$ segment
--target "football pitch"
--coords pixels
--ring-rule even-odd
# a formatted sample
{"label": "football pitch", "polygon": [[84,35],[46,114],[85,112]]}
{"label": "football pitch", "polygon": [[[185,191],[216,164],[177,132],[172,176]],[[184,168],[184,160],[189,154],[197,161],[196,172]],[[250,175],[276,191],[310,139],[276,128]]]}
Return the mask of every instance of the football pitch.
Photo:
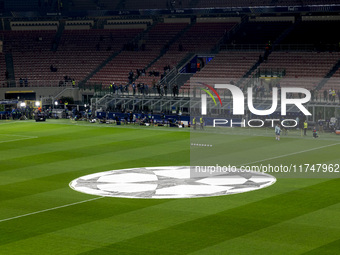
{"label": "football pitch", "polygon": [[[99,254],[207,254],[291,254],[340,254],[340,172],[333,171],[325,178],[317,178],[313,171],[306,175],[292,175],[286,178],[272,174],[278,178],[273,185],[259,190],[230,195],[195,198],[165,199],[140,199],[96,196],[75,191],[69,187],[70,182],[80,177],[101,172],[130,168],[176,166],[189,166],[191,153],[196,150],[198,156],[209,155],[209,147],[194,145],[188,128],[121,126],[65,120],[48,120],[44,122],[24,121],[0,121],[0,254],[88,255]],[[306,164],[334,166],[340,163],[340,137],[332,134],[320,134],[319,139],[312,139],[310,131],[308,137],[301,136],[299,131],[290,132],[279,141],[275,140],[273,130],[257,129],[253,131],[246,129],[231,129],[223,135],[223,140],[211,138],[216,135],[206,130],[197,132],[204,143],[224,150],[214,150],[213,159],[222,158],[236,166],[265,164],[302,165]]]}

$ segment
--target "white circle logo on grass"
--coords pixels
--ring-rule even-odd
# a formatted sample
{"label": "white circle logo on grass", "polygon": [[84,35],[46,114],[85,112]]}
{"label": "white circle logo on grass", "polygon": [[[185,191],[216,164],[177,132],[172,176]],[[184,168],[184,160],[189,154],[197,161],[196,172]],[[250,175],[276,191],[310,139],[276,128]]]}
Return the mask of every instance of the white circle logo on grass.
{"label": "white circle logo on grass", "polygon": [[75,190],[81,192],[94,195],[111,197],[134,198],[159,199],[166,198],[187,198],[200,197],[219,196],[247,192],[267,187],[275,183],[276,178],[266,173],[254,172],[243,172],[239,171],[226,173],[218,176],[208,176],[196,178],[190,178],[190,166],[175,166],[173,167],[150,167],[115,170],[97,173],[81,177],[72,181],[69,186]]}

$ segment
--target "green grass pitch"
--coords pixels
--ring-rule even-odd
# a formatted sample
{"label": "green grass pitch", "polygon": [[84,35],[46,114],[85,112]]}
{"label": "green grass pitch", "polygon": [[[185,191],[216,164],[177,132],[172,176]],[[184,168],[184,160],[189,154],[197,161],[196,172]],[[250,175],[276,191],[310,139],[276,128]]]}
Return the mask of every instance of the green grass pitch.
{"label": "green grass pitch", "polygon": [[[47,120],[46,124],[29,121],[0,121],[0,254],[9,255],[42,254],[46,255],[143,254],[276,254],[340,254],[340,185],[339,174],[334,174],[334,178],[279,178],[274,185],[260,190],[227,196],[187,199],[139,199],[105,198],[84,194],[71,189],[68,184],[74,179],[91,173],[135,167],[190,165],[190,134],[189,129],[178,129],[163,127],[130,127],[71,122],[64,120]],[[284,164],[319,163],[333,164],[340,163],[340,139],[334,135],[324,135],[319,139],[305,138],[296,133],[289,134],[277,142],[272,131],[259,131],[252,133],[245,129],[244,133],[232,132],[225,134],[227,146],[219,156],[229,157],[235,165],[249,162],[268,163],[280,162]]]}

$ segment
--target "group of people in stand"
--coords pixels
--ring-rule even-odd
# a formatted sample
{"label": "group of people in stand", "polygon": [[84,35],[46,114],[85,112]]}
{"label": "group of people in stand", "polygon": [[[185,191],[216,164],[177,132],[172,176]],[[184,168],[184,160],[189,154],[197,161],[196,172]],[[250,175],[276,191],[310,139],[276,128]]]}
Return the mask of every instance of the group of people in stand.
{"label": "group of people in stand", "polygon": [[[153,92],[153,95],[164,96],[168,96],[169,89],[167,84],[165,83],[158,83],[158,84],[154,81],[152,84],[151,89],[148,84],[144,83],[137,83],[137,85],[134,81],[132,84],[128,83],[124,84],[126,85],[120,84],[116,84],[112,81],[109,85],[109,92],[112,94],[121,94],[121,95],[130,93],[129,89],[131,84],[132,90],[132,95],[144,95],[142,96],[148,95]],[[174,84],[171,89],[172,89],[172,95],[175,97],[179,95],[179,89],[177,85],[178,84]]]}
{"label": "group of people in stand", "polygon": [[337,95],[340,103],[340,91],[339,89],[336,93],[335,89],[331,88],[327,91],[328,90],[324,90],[324,100],[326,101],[335,102],[336,100]]}

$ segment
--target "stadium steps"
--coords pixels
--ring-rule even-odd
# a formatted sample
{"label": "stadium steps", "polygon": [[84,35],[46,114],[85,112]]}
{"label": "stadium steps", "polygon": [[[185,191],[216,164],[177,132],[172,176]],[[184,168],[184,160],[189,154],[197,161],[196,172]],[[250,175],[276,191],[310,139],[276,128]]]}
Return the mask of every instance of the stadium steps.
{"label": "stadium steps", "polygon": [[297,19],[294,24],[285,30],[273,43],[273,49],[275,49],[275,46],[280,44],[281,41],[287,37],[287,35],[289,35],[302,21],[301,19]]}
{"label": "stadium steps", "polygon": [[[259,59],[243,76],[237,83],[238,84],[236,84],[239,88],[245,80],[259,67],[261,63]],[[267,55],[269,56],[271,52]]]}
{"label": "stadium steps", "polygon": [[149,68],[166,53],[171,46],[173,44],[187,31],[196,23],[194,22],[191,23],[187,25],[189,26],[187,26],[183,29],[175,36],[170,40],[166,46],[164,46],[159,55],[151,62],[149,64],[145,69],[146,71]]}
{"label": "stadium steps", "polygon": [[178,73],[174,79],[173,79],[174,81],[169,85],[175,84],[173,83],[177,84],[177,85],[179,89],[195,74],[193,73]]}
{"label": "stadium steps", "polygon": [[[111,55],[99,65],[88,75],[83,80],[79,82],[79,86],[82,87],[98,72],[104,67],[117,56],[124,50],[122,49],[117,52],[115,52]],[[154,21],[152,25],[150,26],[145,30],[141,33],[136,36],[131,42],[138,40],[138,38],[141,38],[151,30],[158,22]]]}
{"label": "stadium steps", "polygon": [[[195,73],[185,74],[178,72],[176,72],[172,74],[169,74],[169,77],[165,77],[168,82],[169,86],[172,86],[175,82],[180,90],[181,86],[185,84],[185,82],[189,80],[194,74]],[[177,70],[181,70],[186,64],[190,62],[193,57],[197,54],[193,53],[189,53],[177,64],[176,68]]]}
{"label": "stadium steps", "polygon": [[249,18],[245,15],[241,18],[241,22],[234,26],[226,33],[223,39],[224,43],[227,44],[231,43],[233,41],[233,37],[243,26],[243,25],[247,23]]}
{"label": "stadium steps", "polygon": [[[273,49],[274,49],[276,45],[277,45],[292,31],[293,31],[296,26],[302,22],[301,18],[300,20],[299,18],[295,23],[283,32],[274,42],[272,46]],[[250,68],[246,74],[237,82],[237,86],[240,86],[245,80],[246,79],[260,66],[261,62],[259,61],[257,61],[252,68]],[[271,53],[274,50],[271,50],[270,52],[269,50],[268,57],[269,57]]]}
{"label": "stadium steps", "polygon": [[340,60],[339,60],[326,75],[316,87],[316,90],[321,90],[326,83],[328,82],[329,78],[330,78],[339,70],[340,66]]}
{"label": "stadium steps", "polygon": [[15,77],[14,66],[13,61],[13,57],[11,53],[6,53],[5,56],[6,68],[8,72],[9,76],[10,87],[14,87],[16,86]]}
{"label": "stadium steps", "polygon": [[64,20],[60,20],[59,22],[59,26],[54,39],[52,46],[51,51],[57,51],[58,47],[59,44],[65,27],[65,22]]}
{"label": "stadium steps", "polygon": [[54,103],[54,101],[59,99],[63,97],[69,97],[74,98],[78,97],[76,96],[78,92],[78,88],[68,87],[64,88],[61,88],[63,89],[57,91],[57,93],[54,93],[56,94],[52,96],[52,100]]}
{"label": "stadium steps", "polygon": [[[184,29],[183,29],[175,36],[170,40],[166,46],[164,46],[159,55],[155,58],[144,68],[147,71],[154,64],[163,56],[167,53],[168,49],[170,49],[171,45],[173,44],[187,32],[196,22],[194,21],[187,25]],[[168,74],[164,79],[169,81],[170,79],[171,81],[172,77],[167,77],[170,75]],[[137,77],[132,80],[134,81],[139,78]],[[170,76],[172,73],[171,71],[171,73]]]}

